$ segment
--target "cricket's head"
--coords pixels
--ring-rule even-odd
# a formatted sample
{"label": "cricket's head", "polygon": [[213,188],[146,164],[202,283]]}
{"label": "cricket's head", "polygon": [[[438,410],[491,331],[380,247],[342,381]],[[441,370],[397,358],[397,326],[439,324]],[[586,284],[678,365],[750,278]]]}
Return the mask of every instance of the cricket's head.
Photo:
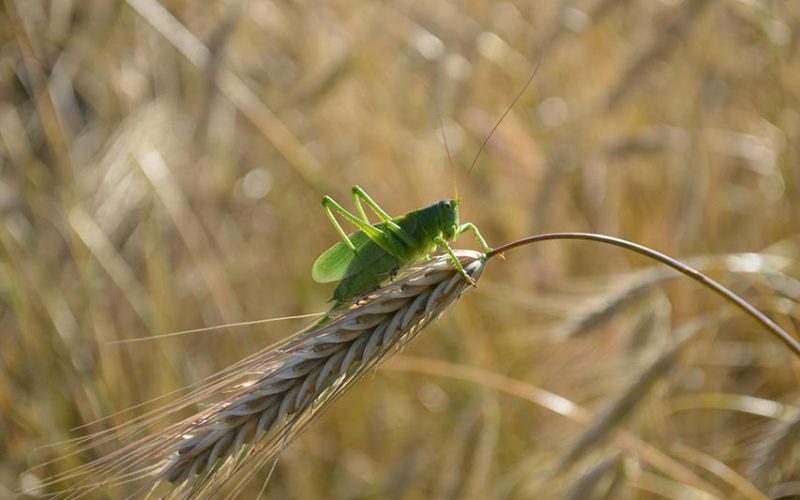
{"label": "cricket's head", "polygon": [[459,223],[459,200],[457,199],[440,200],[436,205],[437,217],[440,226],[442,230],[443,237],[448,240],[454,239],[457,233]]}

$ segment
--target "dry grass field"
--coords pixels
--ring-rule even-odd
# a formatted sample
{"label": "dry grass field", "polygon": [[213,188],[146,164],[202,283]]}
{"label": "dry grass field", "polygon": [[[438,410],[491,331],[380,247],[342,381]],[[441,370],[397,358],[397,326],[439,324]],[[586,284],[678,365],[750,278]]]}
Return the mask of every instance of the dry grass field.
{"label": "dry grass field", "polygon": [[[327,193],[351,209],[350,188],[358,184],[395,216],[451,196],[454,188],[437,116],[458,171],[462,220],[475,222],[492,246],[545,231],[592,231],[626,238],[684,260],[733,289],[795,336],[800,336],[800,2],[779,0],[315,1],[224,0],[4,0],[0,31],[0,498],[44,496],[73,483],[45,486],[46,478],[83,465],[128,444],[116,438],[72,455],[65,441],[108,429],[169,401],[174,390],[196,383],[300,329],[308,319],[253,325],[133,343],[118,342],[167,332],[327,310],[332,287],[311,281],[314,258],[339,239],[319,202]],[[263,495],[274,499],[789,498],[800,496],[800,360],[750,318],[701,286],[631,252],[591,242],[553,240],[489,261],[480,283],[412,342],[350,389],[282,453]],[[539,64],[537,75],[487,144],[469,178],[466,171],[491,129]],[[124,498],[138,487],[134,484],[91,491],[88,498]],[[238,497],[255,498],[270,471],[263,466]],[[181,415],[167,416],[145,429],[154,435]],[[455,247],[476,249],[475,240],[465,234]]]}

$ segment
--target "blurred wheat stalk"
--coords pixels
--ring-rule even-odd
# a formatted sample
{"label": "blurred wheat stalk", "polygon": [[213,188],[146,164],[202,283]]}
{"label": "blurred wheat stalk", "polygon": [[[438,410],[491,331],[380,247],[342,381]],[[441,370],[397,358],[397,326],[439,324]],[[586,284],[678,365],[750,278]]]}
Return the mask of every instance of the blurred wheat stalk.
{"label": "blurred wheat stalk", "polygon": [[[38,479],[25,473],[35,447],[63,439],[68,429],[180,385],[257,349],[258,335],[237,342],[168,344],[143,351],[111,349],[107,343],[148,332],[308,309],[320,297],[304,285],[305,264],[325,241],[321,231],[297,246],[298,234],[308,234],[309,220],[296,206],[331,190],[330,178],[385,187],[382,200],[398,209],[446,190],[442,148],[432,141],[431,88],[440,104],[457,161],[472,152],[539,52],[546,58],[534,92],[504,124],[465,191],[475,216],[498,237],[551,228],[584,227],[626,235],[682,254],[762,248],[783,240],[793,263],[779,271],[718,269],[794,331],[800,314],[797,258],[798,198],[798,3],[696,0],[651,2],[616,0],[540,2],[376,2],[366,8],[351,0],[326,8],[294,3],[244,2],[237,21],[228,3],[148,0],[121,2],[10,0],[4,6],[24,19],[5,23],[0,81],[0,185],[3,322],[0,353],[0,498]],[[287,458],[271,486],[287,496],[315,498],[330,493],[331,456],[339,466],[362,454],[371,463],[369,488],[403,487],[439,497],[508,498],[551,494],[578,476],[614,478],[631,497],[658,491],[668,496],[700,496],[681,476],[630,473],[638,458],[594,451],[558,480],[537,489],[530,472],[556,462],[578,438],[571,424],[496,405],[491,391],[466,386],[442,392],[436,409],[423,398],[434,382],[412,379],[364,391],[330,420],[341,439],[333,445],[313,435],[300,463]],[[504,293],[483,293],[492,312],[469,317],[470,329],[494,334],[462,336],[455,361],[464,365],[500,366],[509,379],[534,381],[593,409],[610,408],[670,342],[672,333],[716,306],[655,274],[616,294],[582,289],[594,280],[573,277],[609,267],[617,277],[636,265],[605,253],[557,248],[538,259],[505,265]],[[796,368],[777,347],[752,337],[750,325],[726,319],[694,339],[656,384],[669,390],[628,410],[625,429],[709,476],[725,497],[741,491],[715,480],[721,462],[771,494],[797,477]],[[334,479],[342,497],[363,496],[364,479],[344,472]],[[671,449],[677,441],[718,460],[714,464]],[[430,337],[430,356],[449,346],[447,337]],[[96,457],[89,453],[45,472],[51,474]],[[268,299],[273,281],[294,292]],[[565,337],[545,338],[554,317]],[[375,425],[393,429],[376,437],[361,430]],[[397,412],[388,418],[381,410],[388,400]],[[451,404],[464,392],[474,404]],[[478,442],[474,460],[460,458]],[[593,299],[582,306],[575,304],[580,293]],[[261,188],[241,189],[260,176]],[[336,165],[336,177],[318,166]],[[421,423],[420,410],[436,416]]]}
{"label": "blurred wheat stalk", "polygon": [[[160,496],[167,498],[213,498],[225,484],[233,497],[247,485],[246,479],[277,457],[278,453],[298,436],[302,430],[349,387],[388,355],[404,346],[472,286],[453,268],[448,256],[439,256],[409,270],[404,276],[349,305],[334,310],[309,329],[228,369],[186,397],[145,419],[135,420],[117,429],[113,436],[100,436],[90,446],[118,436],[128,437],[168,414],[226,393],[225,398],[183,421],[124,447],[95,462],[51,479],[48,484],[80,477],[80,481],[63,493],[64,498],[75,498],[89,493],[100,487],[118,486],[132,480],[150,478],[137,494],[161,488]],[[468,274],[477,281],[483,272],[486,256],[475,251],[459,250],[457,254]]]}

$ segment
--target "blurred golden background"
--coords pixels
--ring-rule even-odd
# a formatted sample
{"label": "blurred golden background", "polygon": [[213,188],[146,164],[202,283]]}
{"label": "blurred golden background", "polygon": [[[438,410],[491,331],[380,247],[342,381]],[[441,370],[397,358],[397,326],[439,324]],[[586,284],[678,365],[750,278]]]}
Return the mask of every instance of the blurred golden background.
{"label": "blurred golden background", "polygon": [[[124,422],[130,413],[77,430],[72,429],[194,382],[291,333],[300,323],[271,324],[130,344],[112,342],[184,329],[325,310],[332,288],[311,282],[311,263],[338,238],[319,204],[324,193],[350,207],[349,189],[359,183],[389,213],[399,215],[453,194],[437,113],[458,170],[463,219],[475,222],[493,246],[541,231],[596,231],[627,238],[690,261],[742,294],[795,335],[800,323],[800,267],[797,260],[800,180],[800,3],[768,0],[355,1],[5,0],[0,76],[0,499],[22,489],[37,491],[43,477],[81,465],[108,450],[92,450],[37,469],[28,468],[68,453],[55,443]],[[661,273],[641,257],[588,242],[550,242],[491,263],[479,286],[395,359],[351,391],[284,453],[267,488],[267,498],[764,498],[797,493],[798,381],[800,363],[756,325],[699,285]],[[489,372],[548,390],[585,407],[594,417],[579,424],[478,380]],[[538,74],[493,136],[469,177],[465,174],[481,143],[539,63]],[[455,364],[477,375],[472,382],[453,380]],[[450,363],[433,376],[418,358]],[[670,467],[655,468],[648,453],[659,453]],[[467,235],[457,246],[477,246]]]}

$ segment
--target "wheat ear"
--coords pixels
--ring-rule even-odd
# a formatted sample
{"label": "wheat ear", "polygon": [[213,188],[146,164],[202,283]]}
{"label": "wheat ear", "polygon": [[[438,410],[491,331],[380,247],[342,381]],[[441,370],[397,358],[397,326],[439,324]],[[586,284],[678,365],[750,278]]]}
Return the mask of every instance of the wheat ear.
{"label": "wheat ear", "polygon": [[[448,256],[438,256],[414,268],[397,280],[352,303],[335,309],[315,325],[266,351],[250,358],[220,379],[198,389],[181,401],[196,403],[201,397],[228,393],[224,399],[155,435],[143,438],[77,471],[68,477],[82,476],[82,481],[63,493],[69,498],[80,497],[102,486],[146,479],[146,484],[134,493],[134,497],[157,495],[161,498],[216,498],[223,487],[226,495],[236,496],[255,472],[276,459],[277,455],[334,400],[389,354],[402,347],[472,286],[454,267]],[[484,270],[485,255],[472,251],[456,251],[465,271],[477,281]]]}

